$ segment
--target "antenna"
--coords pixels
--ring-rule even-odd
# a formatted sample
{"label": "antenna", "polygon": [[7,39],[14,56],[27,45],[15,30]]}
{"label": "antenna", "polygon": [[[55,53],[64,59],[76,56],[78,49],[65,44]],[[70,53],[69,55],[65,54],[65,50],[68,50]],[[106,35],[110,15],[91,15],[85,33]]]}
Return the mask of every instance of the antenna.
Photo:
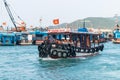
{"label": "antenna", "polygon": [[85,27],[85,20],[84,18],[83,27],[84,29]]}
{"label": "antenna", "polygon": [[115,22],[117,26],[118,23],[118,14],[115,14]]}

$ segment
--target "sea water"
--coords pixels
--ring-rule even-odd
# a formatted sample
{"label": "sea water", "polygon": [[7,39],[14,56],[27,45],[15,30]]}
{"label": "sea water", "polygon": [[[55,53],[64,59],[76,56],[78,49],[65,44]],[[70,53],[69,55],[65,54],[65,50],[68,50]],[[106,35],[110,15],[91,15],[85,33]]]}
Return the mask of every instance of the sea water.
{"label": "sea water", "polygon": [[114,44],[111,42],[106,42],[108,43],[104,43],[105,48],[104,48],[103,52],[100,52],[100,55],[90,57],[86,58],[69,59],[53,60],[42,60],[38,57],[38,53],[37,46],[0,46],[0,80],[120,80],[120,44]]}

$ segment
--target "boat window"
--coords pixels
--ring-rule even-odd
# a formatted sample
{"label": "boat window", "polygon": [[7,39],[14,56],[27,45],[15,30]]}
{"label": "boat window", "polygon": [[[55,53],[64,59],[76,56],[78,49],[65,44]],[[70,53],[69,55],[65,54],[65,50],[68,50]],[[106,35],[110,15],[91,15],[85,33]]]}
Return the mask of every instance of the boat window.
{"label": "boat window", "polygon": [[52,35],[53,38],[56,39],[56,35]]}
{"label": "boat window", "polygon": [[36,40],[43,40],[43,35],[39,34],[40,35],[36,35]]}

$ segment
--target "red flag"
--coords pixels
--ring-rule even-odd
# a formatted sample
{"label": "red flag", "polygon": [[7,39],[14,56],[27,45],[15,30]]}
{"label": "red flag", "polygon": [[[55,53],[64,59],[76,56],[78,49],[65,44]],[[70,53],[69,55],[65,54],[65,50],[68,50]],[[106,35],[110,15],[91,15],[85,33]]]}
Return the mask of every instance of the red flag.
{"label": "red flag", "polygon": [[6,22],[3,22],[2,25],[5,26],[6,26]]}
{"label": "red flag", "polygon": [[58,23],[59,25],[59,19],[54,19],[53,22],[53,24],[57,25]]}

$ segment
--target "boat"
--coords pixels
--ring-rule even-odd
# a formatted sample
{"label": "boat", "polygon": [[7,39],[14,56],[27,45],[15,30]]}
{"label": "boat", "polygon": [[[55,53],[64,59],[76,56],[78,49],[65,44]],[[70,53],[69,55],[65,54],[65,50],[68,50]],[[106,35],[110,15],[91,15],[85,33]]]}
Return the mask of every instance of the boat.
{"label": "boat", "polygon": [[[74,58],[85,57],[94,56],[98,54],[99,54],[100,51],[103,51],[104,47],[104,45],[99,43],[98,35],[99,37],[100,35],[96,33],[91,33],[86,31],[88,30],[86,28],[82,28],[77,31],[72,31],[69,29],[56,29],[48,30],[48,37],[46,37],[43,43],[42,43],[38,46],[39,56],[42,59],[49,58],[53,59],[70,58]],[[95,41],[96,39],[98,42],[97,44]],[[81,32],[82,31],[84,32]]]}
{"label": "boat", "polygon": [[16,39],[16,35],[13,33],[4,32],[0,33],[0,45],[3,46],[11,46],[16,45],[17,40]]}
{"label": "boat", "polygon": [[17,45],[32,45],[33,41],[33,39],[32,34],[31,34],[28,32],[17,32],[16,35],[17,41]]}
{"label": "boat", "polygon": [[120,44],[120,28],[118,24],[115,26],[114,32],[113,30],[113,37],[112,42],[116,44]]}
{"label": "boat", "polygon": [[44,38],[48,36],[48,34],[47,30],[36,30],[32,32],[29,33],[33,36],[32,42],[33,41],[32,45],[33,44],[34,45],[38,45],[42,43],[44,39]]}

